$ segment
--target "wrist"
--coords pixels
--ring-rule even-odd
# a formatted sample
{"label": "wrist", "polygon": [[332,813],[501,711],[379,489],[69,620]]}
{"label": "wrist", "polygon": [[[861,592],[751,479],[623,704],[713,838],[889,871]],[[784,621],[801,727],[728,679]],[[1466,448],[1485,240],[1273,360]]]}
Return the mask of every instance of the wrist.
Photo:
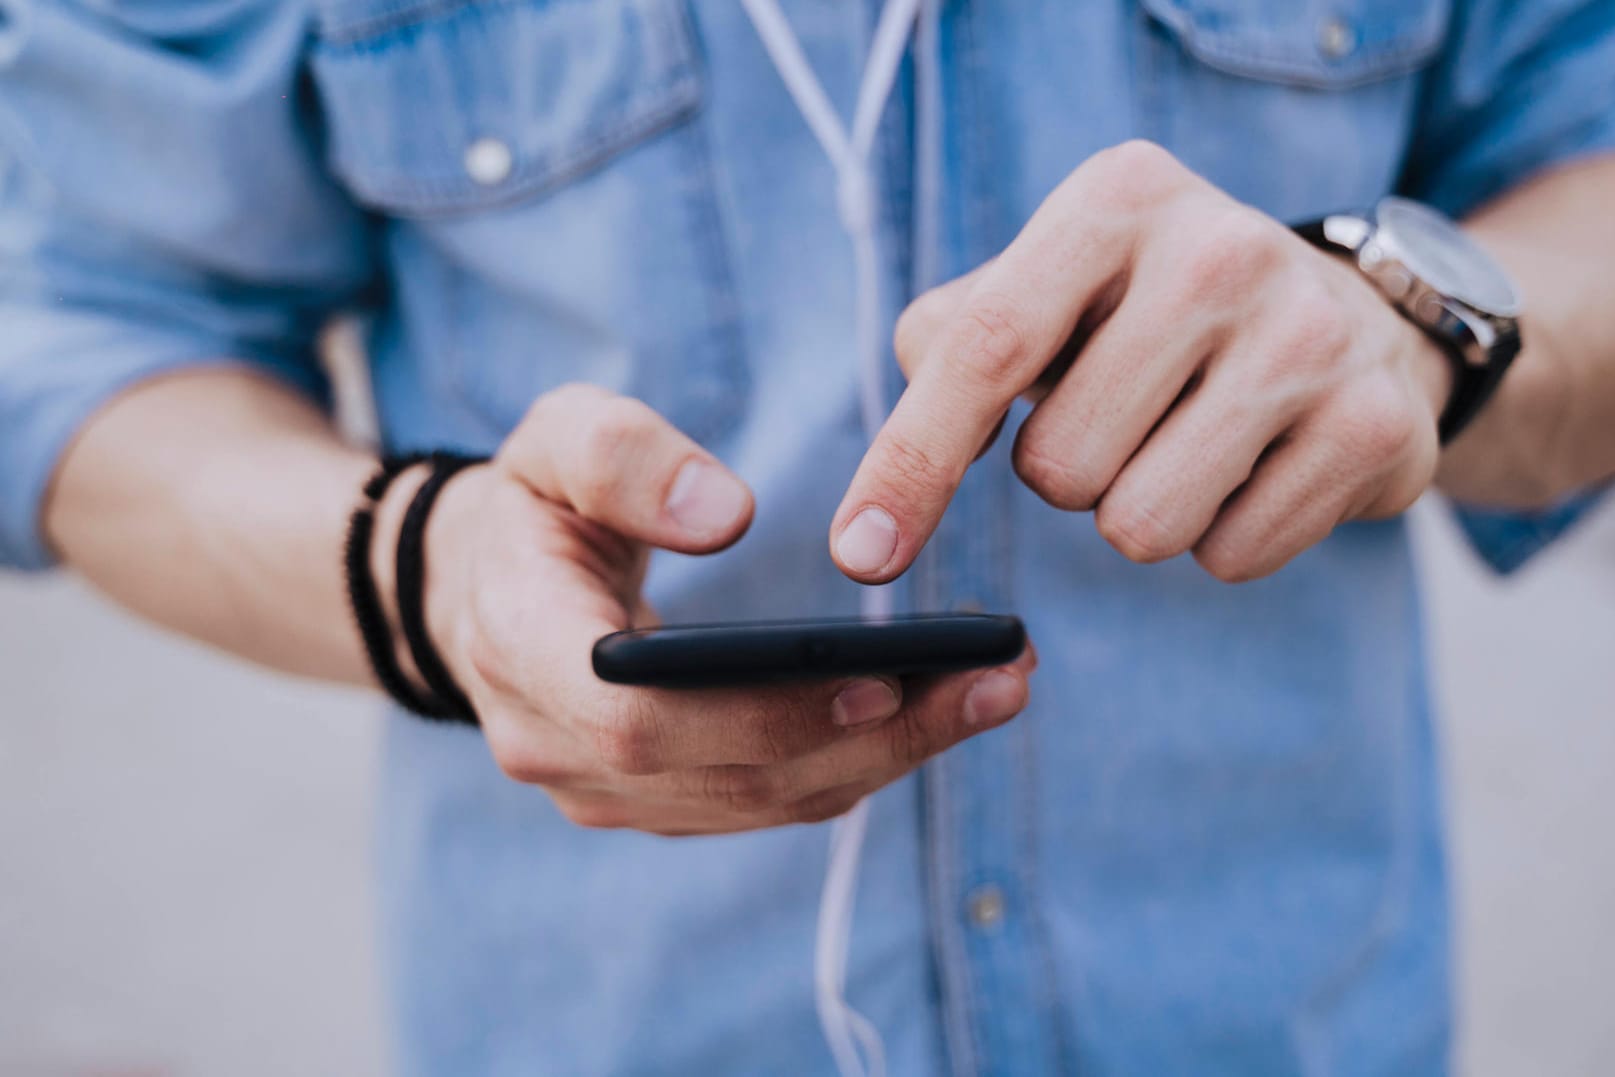
{"label": "wrist", "polygon": [[1447,495],[1467,503],[1527,511],[1548,508],[1573,491],[1600,480],[1601,475],[1576,468],[1570,445],[1578,427],[1576,377],[1563,352],[1553,347],[1551,335],[1533,326],[1530,348],[1525,349],[1494,397],[1468,430],[1444,453],[1437,483]]}
{"label": "wrist", "polygon": [[1425,332],[1402,314],[1357,268],[1354,255],[1320,249],[1320,253],[1334,268],[1342,286],[1357,298],[1354,305],[1368,325],[1381,327],[1391,338],[1390,353],[1396,357],[1396,364],[1408,380],[1409,393],[1427,408],[1432,428],[1437,427],[1454,391],[1455,377],[1451,356]]}
{"label": "wrist", "polygon": [[1433,427],[1439,425],[1454,392],[1456,379],[1452,357],[1437,343],[1411,323],[1398,316],[1397,320],[1411,350],[1407,367],[1418,397],[1428,405]]}

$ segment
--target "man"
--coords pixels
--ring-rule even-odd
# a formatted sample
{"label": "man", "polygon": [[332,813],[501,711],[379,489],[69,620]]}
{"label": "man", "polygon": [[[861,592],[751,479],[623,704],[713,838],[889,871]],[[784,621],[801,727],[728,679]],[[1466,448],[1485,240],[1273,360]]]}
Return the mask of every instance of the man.
{"label": "man", "polygon": [[[387,447],[495,453],[450,481],[426,524],[425,621],[482,731],[397,714],[389,723],[380,818],[382,893],[400,1068],[410,1073],[825,1073],[808,957],[825,851],[821,821],[874,794],[847,985],[898,1073],[1439,1072],[1449,1047],[1447,896],[1415,589],[1401,511],[1434,482],[1458,498],[1481,551],[1507,569],[1547,542],[1615,469],[1615,159],[1615,6],[1599,0],[1357,0],[1279,6],[1248,0],[950,3],[920,33],[873,146],[884,292],[922,295],[896,324],[895,358],[910,382],[871,448],[859,430],[851,265],[832,172],[741,6],[724,0],[256,3],[65,5],[0,6],[0,554],[21,568],[62,561],[152,620],[288,672],[366,684],[373,673],[346,605],[340,546],[374,459],[338,441],[324,413],[312,340],[335,310],[370,310],[369,363]],[[863,584],[896,580],[901,606],[1019,611],[1042,659],[952,678],[675,693],[601,685],[587,666],[594,638],[633,622],[849,613]],[[1393,191],[1460,217],[1486,250],[1446,261],[1460,283],[1506,272],[1523,293],[1522,350],[1483,407],[1476,377],[1509,365],[1513,306],[1420,274],[1394,288],[1366,241],[1393,236],[1395,206],[1304,241],[1284,225],[1373,206]],[[837,111],[849,117],[876,16],[871,4],[791,2],[784,11]],[[376,510],[376,551],[388,550],[425,469],[398,479]],[[1396,303],[1422,290],[1476,307],[1480,336]],[[370,563],[392,611],[390,556]]]}

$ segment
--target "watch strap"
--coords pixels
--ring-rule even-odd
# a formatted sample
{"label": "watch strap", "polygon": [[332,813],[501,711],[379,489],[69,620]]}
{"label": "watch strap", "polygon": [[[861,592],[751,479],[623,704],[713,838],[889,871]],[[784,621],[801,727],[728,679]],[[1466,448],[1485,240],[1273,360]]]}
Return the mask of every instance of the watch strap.
{"label": "watch strap", "polygon": [[1494,393],[1522,346],[1522,338],[1517,326],[1511,326],[1499,335],[1489,352],[1486,365],[1477,367],[1468,363],[1455,342],[1427,329],[1425,334],[1442,347],[1454,364],[1454,382],[1452,391],[1438,422],[1438,434],[1441,445],[1449,444],[1471,423]]}
{"label": "watch strap", "polygon": [[1348,248],[1331,240],[1326,233],[1326,216],[1291,225],[1291,231],[1314,246],[1343,252],[1347,252]]}

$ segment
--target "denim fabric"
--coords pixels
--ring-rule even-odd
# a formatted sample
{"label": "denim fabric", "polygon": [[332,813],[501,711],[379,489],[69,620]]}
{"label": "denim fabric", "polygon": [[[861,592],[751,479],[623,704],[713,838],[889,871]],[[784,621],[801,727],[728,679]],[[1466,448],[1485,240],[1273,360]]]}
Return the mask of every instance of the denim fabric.
{"label": "denim fabric", "polygon": [[[852,613],[858,592],[827,560],[825,528],[863,449],[857,409],[851,256],[837,223],[833,175],[733,0],[226,0],[69,4],[0,0],[0,560],[39,568],[38,504],[59,451],[93,408],[129,382],[200,362],[243,362],[320,393],[311,337],[332,310],[366,304],[374,391],[390,446],[492,449],[545,389],[583,378],[642,398],[708,445],[756,487],[757,525],[736,548],[711,558],[657,557],[649,595],[668,620]],[[1435,1072],[1445,1068],[1451,1021],[1441,820],[1414,580],[1403,523],[1349,524],[1273,578],[1239,588],[1216,584],[1186,560],[1139,568],[1017,484],[1002,444],[973,469],[936,538],[900,586],[904,606],[1012,610],[1024,616],[1043,656],[1029,712],[876,796],[849,971],[851,1000],[881,1027],[897,1074]],[[938,41],[942,118],[935,174],[916,174],[912,67],[903,74],[878,146],[888,293],[896,302],[999,251],[1052,187],[1093,152],[1131,137],[1154,138],[1224,189],[1282,219],[1303,219],[1400,190],[1460,213],[1545,165],[1615,147],[1615,6],[1601,0],[947,0]],[[574,829],[541,793],[505,781],[474,734],[393,717],[388,725],[379,834],[382,917],[399,1068],[407,1074],[825,1073],[831,1065],[813,1011],[810,955],[827,836],[820,827],[686,841]],[[837,106],[849,112],[876,10],[872,0],[790,0],[785,8]],[[1472,516],[1472,535],[1497,563],[1512,567],[1559,531],[1572,510],[1539,518]],[[922,180],[941,194],[933,219],[915,222]]]}

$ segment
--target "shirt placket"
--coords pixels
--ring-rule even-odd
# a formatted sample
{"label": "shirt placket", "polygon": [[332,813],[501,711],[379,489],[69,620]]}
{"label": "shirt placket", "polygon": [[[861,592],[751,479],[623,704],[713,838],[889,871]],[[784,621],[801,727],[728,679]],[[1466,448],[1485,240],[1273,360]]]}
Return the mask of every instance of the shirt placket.
{"label": "shirt placket", "polygon": [[[1029,724],[1015,723],[967,741],[926,766],[921,777],[931,924],[953,1072],[957,1075],[1058,1073],[1062,1066],[1054,988],[1036,881],[1036,790],[1034,730]],[[991,119],[975,107],[983,66],[970,29],[978,4],[946,3],[936,39],[939,106],[930,110],[942,124],[934,168],[947,161],[947,172],[932,177],[942,221],[934,222],[937,250],[918,261],[935,265],[952,277],[994,256],[1015,223],[1002,220],[993,161],[984,160],[972,132]],[[1016,609],[1013,581],[1014,544],[1010,440],[1007,436],[971,468],[915,569],[915,597],[921,609],[1009,611]]]}
{"label": "shirt placket", "polygon": [[[954,1073],[960,1075],[1055,1073],[1059,1068],[1052,995],[1035,880],[1035,788],[1030,727],[1014,724],[962,743],[925,767],[922,778],[930,914]],[[978,464],[959,491],[918,570],[916,585],[924,609],[1013,609],[1005,568],[1011,535],[1006,522],[1009,494],[1002,449]]]}
{"label": "shirt placket", "polygon": [[[1014,724],[963,743],[927,765],[920,775],[931,940],[939,974],[949,1059],[955,1075],[1057,1073],[1061,1064],[1048,952],[1038,911],[1035,872],[1034,744],[1031,729]],[[966,477],[935,534],[903,582],[908,602],[917,610],[1013,611],[1013,534],[1008,439],[1004,439]],[[914,250],[917,229],[905,235],[903,214],[895,214],[890,271],[898,274],[894,295],[938,282],[903,279],[937,265],[953,276],[995,253],[991,177],[984,163],[969,160],[969,139],[956,140],[957,125],[978,122],[963,104],[977,70],[967,35],[954,32],[943,80],[965,83],[944,89],[949,101],[942,115],[952,145],[941,156],[955,171],[947,177],[933,176],[945,220],[933,222],[936,251]],[[886,123],[877,147],[886,204],[912,208],[925,162],[915,154],[921,135],[902,123]],[[893,104],[915,119],[913,87],[902,87]],[[893,366],[892,399],[902,391],[901,374]]]}

